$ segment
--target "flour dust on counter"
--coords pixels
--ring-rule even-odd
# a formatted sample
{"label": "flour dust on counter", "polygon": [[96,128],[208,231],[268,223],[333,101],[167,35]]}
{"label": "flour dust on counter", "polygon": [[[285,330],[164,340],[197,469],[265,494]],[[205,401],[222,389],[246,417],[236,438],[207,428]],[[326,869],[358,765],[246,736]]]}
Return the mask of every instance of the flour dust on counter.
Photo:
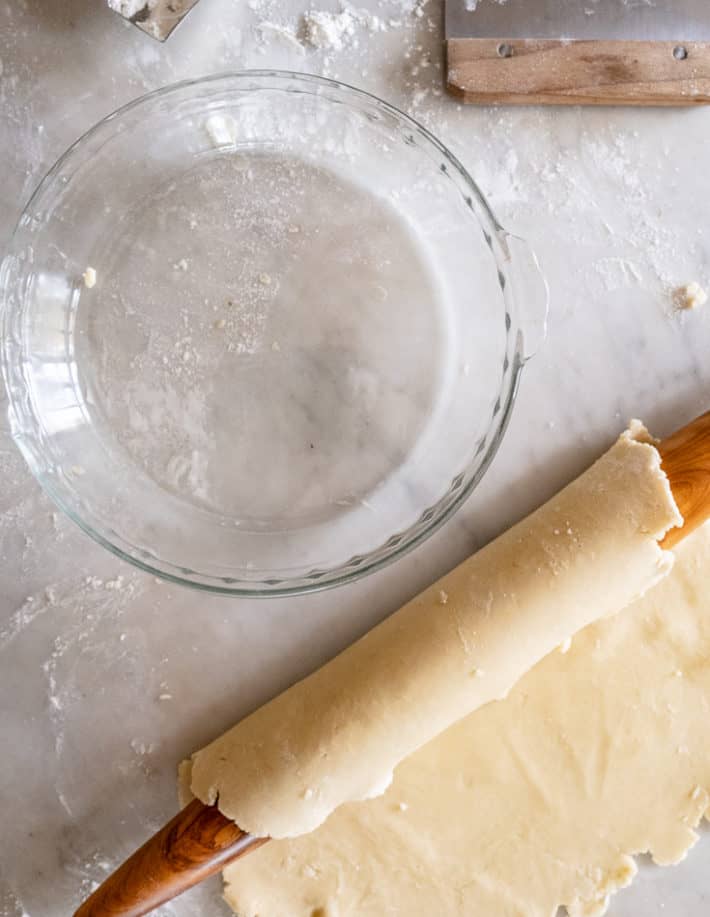
{"label": "flour dust on counter", "polygon": [[400,764],[384,797],[341,807],[316,832],[296,839],[273,841],[225,870],[227,900],[240,917],[378,917],[383,914],[509,917],[554,917],[562,906],[570,917],[602,917],[614,893],[634,880],[636,855],[647,853],[661,866],[679,862],[698,838],[696,829],[710,808],[710,593],[706,584],[710,566],[710,526],[705,526],[680,545],[672,574],[631,607],[582,631],[566,653],[553,652],[526,675],[506,699],[471,714]]}
{"label": "flour dust on counter", "polygon": [[[396,34],[404,50],[404,59],[411,60],[412,75],[431,66],[430,52],[419,41],[422,31],[432,38],[441,32],[439,11],[430,0],[378,0],[362,5],[342,3],[337,7],[312,7],[294,14],[272,0],[250,0],[249,7],[257,17],[255,31],[259,47],[264,53],[274,43],[300,57],[315,56],[321,75],[336,77],[342,65],[355,63],[365,76],[379,37],[385,39],[390,32]],[[428,95],[437,96],[443,92],[437,82],[436,86],[419,87],[420,101]]]}

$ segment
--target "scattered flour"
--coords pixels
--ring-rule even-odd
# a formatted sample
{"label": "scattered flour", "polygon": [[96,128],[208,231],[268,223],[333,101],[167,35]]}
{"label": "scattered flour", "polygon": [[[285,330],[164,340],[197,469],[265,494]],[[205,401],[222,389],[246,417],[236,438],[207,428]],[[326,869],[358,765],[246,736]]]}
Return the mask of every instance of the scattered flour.
{"label": "scattered flour", "polygon": [[290,25],[264,20],[257,27],[262,39],[268,35],[271,35],[279,39],[284,43],[300,53],[304,53],[304,47],[299,38],[296,28]]}
{"label": "scattered flour", "polygon": [[146,8],[151,9],[156,5],[156,0],[108,0],[108,4],[110,8],[125,17],[130,18],[138,14]]}
{"label": "scattered flour", "polygon": [[57,604],[56,587],[48,586],[41,594],[28,596],[22,605],[13,613],[9,617],[0,630],[0,651],[5,649],[14,639],[30,627],[36,619],[44,615]]}
{"label": "scattered flour", "polygon": [[[38,675],[45,683],[46,713],[55,756],[58,761],[65,750],[66,734],[74,722],[74,709],[84,696],[81,679],[93,666],[97,671],[106,669],[107,660],[118,658],[116,651],[106,640],[105,623],[118,620],[142,593],[142,575],[132,570],[107,579],[90,575],[72,578],[47,586],[28,597],[0,627],[0,652],[6,658],[15,651],[14,643],[30,631],[29,637],[39,647],[49,638],[46,654],[38,666]],[[71,793],[64,793],[64,784],[58,779],[55,789],[57,802],[72,819]],[[21,652],[26,653],[28,644],[26,639]],[[49,623],[41,622],[46,616],[52,619]]]}
{"label": "scattered flour", "polygon": [[615,256],[608,256],[598,259],[594,264],[594,268],[602,279],[607,290],[612,291],[624,287],[639,285],[642,281],[642,275],[636,263],[628,259]]}
{"label": "scattered flour", "polygon": [[[377,14],[368,9],[359,8],[343,3],[338,11],[315,9],[306,10],[297,21],[278,21],[263,18],[256,27],[257,34],[262,41],[272,35],[301,53],[308,49],[323,52],[327,63],[333,63],[332,53],[349,49],[365,48],[367,43],[360,39],[379,32],[385,32],[410,25],[423,17],[423,10],[428,0],[394,0],[394,3],[380,3],[381,14]],[[250,0],[250,8],[259,13],[272,11],[272,5],[265,0]],[[432,32],[437,27],[433,19],[427,25]],[[388,15],[392,10],[396,10],[396,15]]]}
{"label": "scattered flour", "polygon": [[363,26],[373,32],[381,30],[382,26],[380,19],[366,11],[345,7],[339,13],[317,10],[306,11],[302,18],[303,37],[305,42],[312,47],[323,50],[340,50],[350,44],[356,44],[356,38],[358,27]]}

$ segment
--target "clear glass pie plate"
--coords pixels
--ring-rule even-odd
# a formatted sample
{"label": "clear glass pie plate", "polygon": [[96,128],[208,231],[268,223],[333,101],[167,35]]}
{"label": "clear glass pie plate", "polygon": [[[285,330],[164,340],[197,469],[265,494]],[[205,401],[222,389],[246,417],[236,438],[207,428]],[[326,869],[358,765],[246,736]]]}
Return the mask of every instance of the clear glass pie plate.
{"label": "clear glass pie plate", "polygon": [[294,594],[349,581],[383,565],[421,541],[454,512],[479,481],[500,443],[514,400],[520,370],[543,336],[547,290],[528,246],[502,230],[471,177],[439,141],[405,114],[371,95],[329,80],[286,72],[244,72],[182,83],[145,96],[97,124],[58,161],[30,199],[2,264],[3,364],[14,436],[35,475],[53,500],[94,539],[141,568],[195,587],[237,595]]}

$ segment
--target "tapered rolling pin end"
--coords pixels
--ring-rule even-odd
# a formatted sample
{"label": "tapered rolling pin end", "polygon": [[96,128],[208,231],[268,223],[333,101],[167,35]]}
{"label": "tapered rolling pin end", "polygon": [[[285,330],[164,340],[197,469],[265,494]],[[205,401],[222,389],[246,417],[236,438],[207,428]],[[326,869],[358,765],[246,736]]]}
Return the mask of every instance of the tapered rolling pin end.
{"label": "tapered rolling pin end", "polygon": [[75,912],[74,917],[141,917],[212,875],[247,852],[265,843],[266,839],[252,837],[223,815],[216,806],[207,806],[198,800],[194,800],[115,871]]}

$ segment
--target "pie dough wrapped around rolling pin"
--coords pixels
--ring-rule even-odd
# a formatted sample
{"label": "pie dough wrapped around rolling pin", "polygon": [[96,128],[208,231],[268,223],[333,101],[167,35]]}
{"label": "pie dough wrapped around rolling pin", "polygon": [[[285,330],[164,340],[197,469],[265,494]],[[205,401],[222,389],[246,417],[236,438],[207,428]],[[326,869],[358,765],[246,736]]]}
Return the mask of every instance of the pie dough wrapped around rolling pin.
{"label": "pie dough wrapped around rolling pin", "polygon": [[542,658],[596,619],[620,611],[670,572],[674,557],[657,543],[671,527],[682,524],[656,449],[642,426],[635,421],[604,456],[551,500],[452,571],[313,674],[270,701],[192,757],[181,773],[195,797],[218,808],[254,837],[294,837],[317,828],[342,803],[378,796],[385,790],[398,763],[460,719],[493,700],[504,698],[513,685]]}

